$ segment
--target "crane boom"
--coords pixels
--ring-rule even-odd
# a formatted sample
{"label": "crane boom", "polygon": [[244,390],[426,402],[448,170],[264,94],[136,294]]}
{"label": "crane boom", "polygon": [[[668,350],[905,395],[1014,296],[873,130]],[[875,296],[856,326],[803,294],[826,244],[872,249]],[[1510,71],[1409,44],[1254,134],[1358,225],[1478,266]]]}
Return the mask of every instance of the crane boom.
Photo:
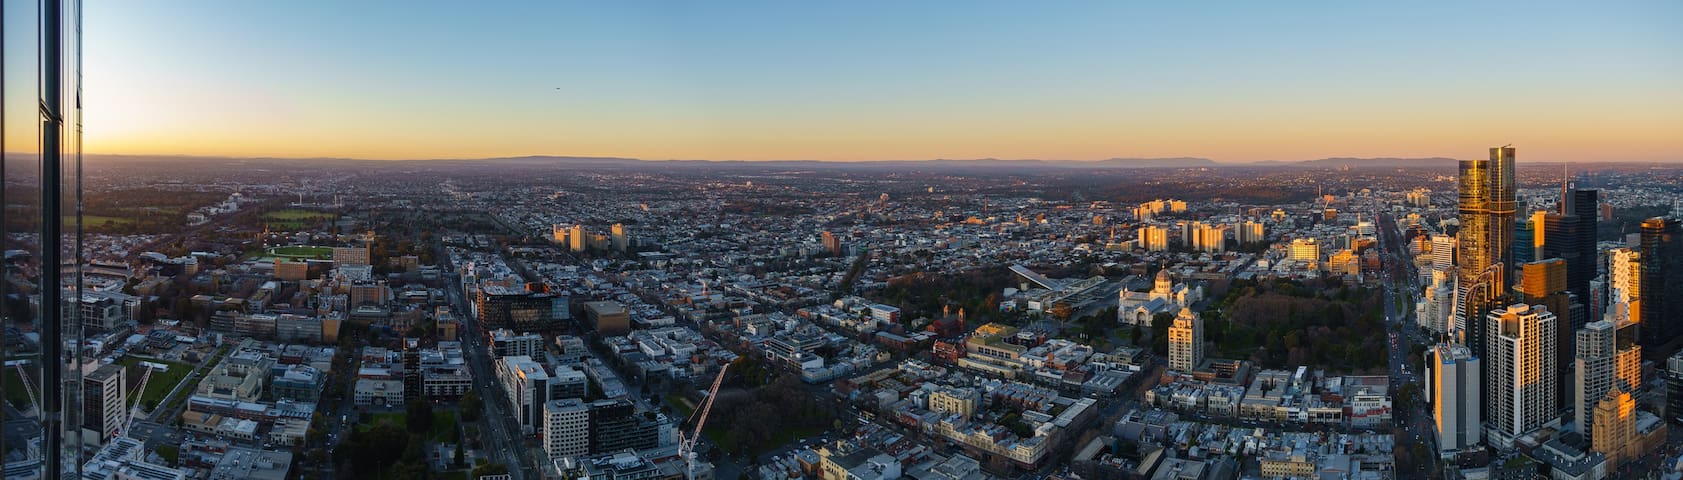
{"label": "crane boom", "polygon": [[133,407],[129,409],[122,430],[117,434],[120,436],[128,436],[134,420],[135,414],[140,408],[141,405],[139,397],[143,394],[153,369],[149,362],[140,362],[145,368],[140,379],[139,385],[135,388],[132,396],[134,399]]}
{"label": "crane boom", "polygon": [[38,395],[33,381],[28,375],[21,362],[14,364],[14,366],[24,387],[31,405],[39,415],[41,411],[39,406]]}
{"label": "crane boom", "polygon": [[681,434],[678,447],[680,456],[685,459],[687,480],[693,480],[695,457],[694,448],[701,435],[702,430],[729,366],[728,362],[721,368],[702,403],[692,414],[692,418],[696,419],[696,423],[691,434],[686,436]]}

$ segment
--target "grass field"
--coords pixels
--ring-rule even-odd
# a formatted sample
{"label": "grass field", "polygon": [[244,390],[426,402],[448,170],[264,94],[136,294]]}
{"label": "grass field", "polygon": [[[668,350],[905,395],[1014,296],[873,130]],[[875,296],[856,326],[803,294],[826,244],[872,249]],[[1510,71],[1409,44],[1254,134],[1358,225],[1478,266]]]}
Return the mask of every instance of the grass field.
{"label": "grass field", "polygon": [[[426,439],[431,442],[449,442],[454,438],[457,422],[456,411],[435,411],[431,428]],[[372,420],[365,426],[370,427],[384,423],[403,428],[407,428],[406,420],[407,412],[397,411],[399,412],[381,412],[372,414]]]}
{"label": "grass field", "polygon": [[194,366],[189,364],[150,359],[142,359],[137,357],[129,356],[117,362],[127,367],[127,384],[130,389],[137,387],[141,376],[144,372],[144,368],[138,366],[139,362],[144,361],[169,365],[167,370],[154,370],[143,392],[141,392],[139,400],[142,407],[148,410],[154,409],[172,389],[190,374]]}
{"label": "grass field", "polygon": [[270,228],[282,230],[297,230],[313,224],[318,221],[329,221],[339,218],[336,214],[298,209],[287,209],[264,213],[261,218]]}
{"label": "grass field", "polygon": [[331,258],[332,254],[332,247],[303,246],[286,246],[268,249],[271,256],[282,257],[308,259],[324,259]]}
{"label": "grass field", "polygon": [[432,442],[449,442],[453,440],[456,430],[457,420],[455,411],[434,411],[432,426],[429,437]]}
{"label": "grass field", "polygon": [[336,214],[298,209],[288,209],[269,212],[262,215],[263,220],[294,221],[328,219],[338,218]]}
{"label": "grass field", "polygon": [[[6,368],[3,373],[3,378],[6,400],[16,407],[21,410],[28,409],[30,400],[15,368]],[[38,386],[39,379],[35,379],[36,385]]]}

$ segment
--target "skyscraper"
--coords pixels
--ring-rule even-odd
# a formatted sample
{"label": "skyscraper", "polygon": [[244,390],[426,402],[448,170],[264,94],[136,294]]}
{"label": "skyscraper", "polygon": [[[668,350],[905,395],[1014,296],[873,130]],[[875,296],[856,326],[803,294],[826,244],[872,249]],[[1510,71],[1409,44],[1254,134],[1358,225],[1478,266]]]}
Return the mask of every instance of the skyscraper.
{"label": "skyscraper", "polygon": [[1630,392],[1615,389],[1611,391],[1600,401],[1596,403],[1592,417],[1597,427],[1589,437],[1592,452],[1604,454],[1609,471],[1641,453],[1633,451],[1637,446],[1634,441],[1636,430],[1636,403]]}
{"label": "skyscraper", "polygon": [[1521,265],[1538,260],[1538,249],[1535,245],[1537,236],[1536,229],[1526,218],[1520,218],[1516,224],[1514,242],[1512,246],[1514,261]]}
{"label": "skyscraper", "polygon": [[1496,307],[1508,291],[1506,268],[1513,268],[1511,243],[1515,219],[1514,147],[1491,147],[1488,160],[1462,160],[1459,165],[1459,195],[1458,210],[1461,227],[1458,233],[1458,251],[1457,324],[1464,326],[1468,345],[1477,357],[1486,358],[1484,335],[1493,329],[1477,325],[1488,311]]}
{"label": "skyscraper", "polygon": [[1455,236],[1439,234],[1431,235],[1431,263],[1433,269],[1451,272],[1455,269],[1456,250],[1458,246],[1458,242]]}
{"label": "skyscraper", "polygon": [[[6,243],[6,281],[0,282],[0,313],[9,326],[0,345],[0,354],[19,363],[6,367],[32,388],[7,392],[7,397],[27,397],[32,411],[18,413],[7,407],[5,435],[0,435],[0,460],[8,474],[52,479],[81,477],[83,414],[83,365],[90,359],[75,350],[85,343],[79,309],[65,308],[65,299],[81,298],[84,257],[81,230],[82,141],[81,49],[82,29],[81,2],[72,0],[0,1],[4,35],[0,37],[0,131],[0,184],[4,184],[4,208],[0,210],[0,236]],[[24,341],[24,333],[32,329],[40,341]],[[23,346],[37,343],[40,348],[25,350]],[[23,384],[7,382],[14,389]]]}
{"label": "skyscraper", "polygon": [[[1598,190],[1567,189],[1562,191],[1563,197],[1560,211],[1544,215],[1545,238],[1541,254],[1543,258],[1560,258],[1566,262],[1566,286],[1579,300],[1587,305],[1591,296],[1590,283],[1596,273],[1596,239]],[[1599,312],[1589,311],[1589,317],[1599,317]]]}
{"label": "skyscraper", "polygon": [[[1608,299],[1606,303],[1609,310],[1615,305],[1623,303],[1634,307],[1639,305],[1641,269],[1640,255],[1637,250],[1622,247],[1612,249],[1607,252]],[[1640,322],[1640,315],[1636,308],[1631,308],[1631,321]]]}
{"label": "skyscraper", "polygon": [[1617,324],[1612,321],[1602,320],[1590,323],[1576,332],[1577,342],[1575,355],[1573,359],[1574,370],[1572,396],[1575,423],[1580,433],[1589,438],[1594,438],[1594,430],[1599,428],[1595,421],[1595,407],[1612,392],[1633,392],[1640,384],[1640,362],[1641,348],[1633,343],[1629,334],[1621,338],[1619,330],[1635,328],[1633,324]]}
{"label": "skyscraper", "polygon": [[[1574,186],[1568,189],[1564,210],[1577,218],[1577,234],[1576,245],[1578,262],[1568,258],[1567,282],[1569,290],[1578,297],[1579,301],[1587,306],[1593,303],[1588,300],[1593,298],[1590,284],[1597,274],[1598,260],[1597,241],[1599,205],[1599,189],[1579,189]],[[1602,312],[1591,310],[1587,314],[1592,318],[1599,318]]]}
{"label": "skyscraper", "polygon": [[1501,449],[1511,448],[1514,439],[1544,426],[1558,424],[1559,416],[1557,390],[1555,343],[1558,325],[1555,314],[1540,305],[1515,304],[1504,308],[1498,308],[1489,313],[1486,320],[1489,357],[1485,367],[1490,374],[1486,410],[1490,442]]}
{"label": "skyscraper", "polygon": [[1677,325],[1683,321],[1683,227],[1678,220],[1655,217],[1645,220],[1641,225],[1641,245],[1640,260],[1641,264],[1639,329],[1642,345],[1657,353],[1667,351],[1661,347],[1679,338],[1683,332]]}
{"label": "skyscraper", "polygon": [[1445,452],[1463,450],[1479,444],[1483,427],[1481,423],[1483,404],[1480,395],[1482,368],[1479,358],[1473,356],[1470,349],[1460,344],[1441,343],[1434,347],[1428,374],[1429,388],[1432,399],[1433,417],[1439,450]]}
{"label": "skyscraper", "polygon": [[1666,359],[1662,375],[1665,379],[1666,389],[1666,398],[1664,406],[1664,418],[1673,424],[1683,424],[1683,349]]}
{"label": "skyscraper", "polygon": [[1417,323],[1423,328],[1435,334],[1445,334],[1449,332],[1450,318],[1453,314],[1453,290],[1449,271],[1434,269],[1430,270],[1432,281],[1424,290],[1420,300],[1416,304]]}
{"label": "skyscraper", "polygon": [[1187,373],[1194,371],[1203,358],[1203,345],[1204,341],[1202,320],[1199,315],[1189,308],[1183,307],[1173,322],[1169,330],[1169,369],[1180,372]]}
{"label": "skyscraper", "polygon": [[1557,315],[1560,320],[1553,354],[1558,358],[1556,375],[1559,380],[1556,384],[1558,398],[1567,398],[1569,384],[1572,377],[1572,363],[1566,360],[1573,356],[1573,335],[1581,325],[1573,326],[1572,317],[1581,317],[1582,308],[1575,305],[1573,295],[1567,291],[1567,263],[1559,258],[1550,258],[1522,265],[1520,282],[1517,289],[1520,302],[1529,305],[1541,305]]}

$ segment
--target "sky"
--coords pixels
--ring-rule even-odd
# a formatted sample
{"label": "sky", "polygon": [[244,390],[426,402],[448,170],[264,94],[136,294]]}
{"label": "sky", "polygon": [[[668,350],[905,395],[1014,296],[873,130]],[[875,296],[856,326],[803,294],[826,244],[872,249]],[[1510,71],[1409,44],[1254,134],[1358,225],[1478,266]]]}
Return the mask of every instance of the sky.
{"label": "sky", "polygon": [[1683,2],[1224,2],[1021,1],[638,2],[289,1],[160,0],[86,3],[84,21],[84,144],[88,153],[406,159],[557,155],[716,160],[1000,158],[1084,159],[1197,156],[1224,161],[1287,160],[1350,156],[1479,158],[1490,145],[1515,144],[1521,161],[1683,161]]}

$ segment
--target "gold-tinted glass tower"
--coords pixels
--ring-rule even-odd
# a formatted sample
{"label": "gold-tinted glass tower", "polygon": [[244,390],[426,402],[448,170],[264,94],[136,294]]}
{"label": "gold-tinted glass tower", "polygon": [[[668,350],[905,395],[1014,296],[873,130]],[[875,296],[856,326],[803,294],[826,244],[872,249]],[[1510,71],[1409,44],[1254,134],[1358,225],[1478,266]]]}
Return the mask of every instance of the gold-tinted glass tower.
{"label": "gold-tinted glass tower", "polygon": [[1480,323],[1488,312],[1502,304],[1502,298],[1510,289],[1505,269],[1513,268],[1511,246],[1514,234],[1516,207],[1514,176],[1515,149],[1510,146],[1490,148],[1488,160],[1462,160],[1459,165],[1459,229],[1458,301],[1456,307],[1457,326],[1466,334],[1466,343],[1476,356],[1484,358],[1486,348],[1484,336],[1486,330]]}

